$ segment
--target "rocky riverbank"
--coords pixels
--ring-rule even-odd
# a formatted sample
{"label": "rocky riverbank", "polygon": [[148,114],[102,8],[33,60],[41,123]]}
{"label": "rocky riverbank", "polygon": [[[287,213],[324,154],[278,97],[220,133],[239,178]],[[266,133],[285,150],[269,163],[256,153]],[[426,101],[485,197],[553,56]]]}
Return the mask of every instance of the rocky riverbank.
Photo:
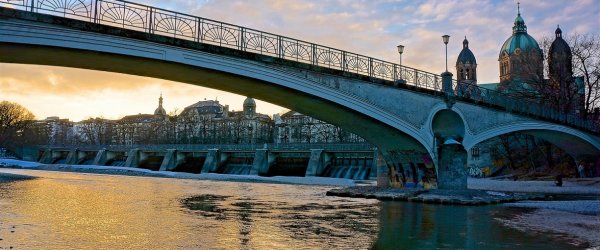
{"label": "rocky riverbank", "polygon": [[438,204],[469,205],[469,206],[494,204],[512,202],[524,200],[544,200],[550,198],[550,196],[541,194],[522,193],[476,190],[447,190],[435,189],[431,190],[417,189],[410,189],[386,188],[371,186],[358,186],[356,187],[349,187],[330,190],[325,194],[332,196],[362,198],[369,198],[378,199],[384,201],[405,201]]}

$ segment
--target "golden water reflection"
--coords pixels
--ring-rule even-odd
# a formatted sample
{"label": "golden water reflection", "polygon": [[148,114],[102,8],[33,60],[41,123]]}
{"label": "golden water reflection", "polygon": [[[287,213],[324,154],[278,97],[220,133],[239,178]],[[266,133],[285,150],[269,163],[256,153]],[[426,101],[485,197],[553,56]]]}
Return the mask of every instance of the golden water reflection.
{"label": "golden water reflection", "polygon": [[559,236],[550,234],[518,231],[504,226],[497,218],[505,219],[522,212],[498,206],[469,207],[459,206],[440,206],[406,202],[379,202],[374,200],[328,197],[324,193],[331,188],[315,186],[169,179],[5,169],[0,169],[0,173],[19,173],[41,177],[33,180],[5,182],[0,177],[0,249],[14,248],[19,249],[409,249],[567,249],[575,247]]}
{"label": "golden water reflection", "polygon": [[[96,248],[113,249],[127,248],[144,249],[157,248],[166,249],[181,248],[226,249],[249,248],[255,249],[310,248],[368,248],[374,243],[378,228],[377,207],[372,200],[334,198],[325,196],[326,187],[166,179],[18,170],[0,170],[4,172],[20,173],[42,177],[33,180],[0,183],[0,247],[10,247],[32,249]],[[200,204],[214,207],[207,209],[192,209],[183,202],[186,198],[208,196],[216,197],[210,204]]]}

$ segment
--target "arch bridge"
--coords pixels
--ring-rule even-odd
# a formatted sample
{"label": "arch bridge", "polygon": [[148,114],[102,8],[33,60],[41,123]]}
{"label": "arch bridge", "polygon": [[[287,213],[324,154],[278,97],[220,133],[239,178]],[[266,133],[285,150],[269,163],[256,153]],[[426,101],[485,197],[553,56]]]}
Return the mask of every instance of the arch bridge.
{"label": "arch bridge", "polygon": [[385,185],[392,181],[390,169],[397,169],[408,163],[422,162],[432,167],[439,188],[466,188],[466,154],[476,144],[492,137],[518,131],[545,139],[563,149],[576,159],[600,157],[600,129],[597,124],[557,112],[539,104],[482,88],[472,87],[469,91],[452,79],[449,72],[439,75],[334,48],[231,24],[125,1],[107,0],[78,0],[62,1],[40,0],[0,0],[0,62],[57,66],[96,70],[158,78],[217,89],[253,97],[273,103],[339,126],[361,136],[379,148],[378,183]]}

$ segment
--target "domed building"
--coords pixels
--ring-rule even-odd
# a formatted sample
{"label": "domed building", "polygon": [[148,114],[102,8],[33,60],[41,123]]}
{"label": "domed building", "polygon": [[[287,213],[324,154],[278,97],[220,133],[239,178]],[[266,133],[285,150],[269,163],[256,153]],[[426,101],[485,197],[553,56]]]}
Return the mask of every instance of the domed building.
{"label": "domed building", "polygon": [[249,117],[251,117],[255,115],[256,113],[256,103],[254,99],[250,97],[248,97],[244,100],[243,105],[243,110],[245,115]]}
{"label": "domed building", "polygon": [[165,116],[167,115],[166,110],[162,107],[163,103],[162,92],[159,98],[159,106],[155,109],[154,114],[154,115],[158,115]]}
{"label": "domed building", "polygon": [[503,44],[499,54],[500,82],[498,89],[505,92],[526,91],[535,91],[535,84],[543,82],[543,54],[537,41],[527,33],[527,27],[524,20],[521,16],[519,6],[517,18],[515,18],[512,35]]}

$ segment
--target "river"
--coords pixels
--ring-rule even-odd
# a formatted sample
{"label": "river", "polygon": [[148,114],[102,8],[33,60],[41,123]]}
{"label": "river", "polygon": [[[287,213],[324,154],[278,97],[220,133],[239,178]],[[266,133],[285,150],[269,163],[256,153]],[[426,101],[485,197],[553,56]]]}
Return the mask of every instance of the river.
{"label": "river", "polygon": [[0,182],[0,249],[124,249],[319,249],[513,249],[527,248],[546,249],[564,249],[573,248],[564,238],[540,233],[518,231],[503,225],[500,220],[528,210],[495,206],[473,207],[429,205],[401,202],[381,202],[374,200],[332,197],[325,196],[325,192],[332,187],[316,186],[156,178],[8,169],[0,169],[0,172],[31,175],[39,178],[29,180]]}

